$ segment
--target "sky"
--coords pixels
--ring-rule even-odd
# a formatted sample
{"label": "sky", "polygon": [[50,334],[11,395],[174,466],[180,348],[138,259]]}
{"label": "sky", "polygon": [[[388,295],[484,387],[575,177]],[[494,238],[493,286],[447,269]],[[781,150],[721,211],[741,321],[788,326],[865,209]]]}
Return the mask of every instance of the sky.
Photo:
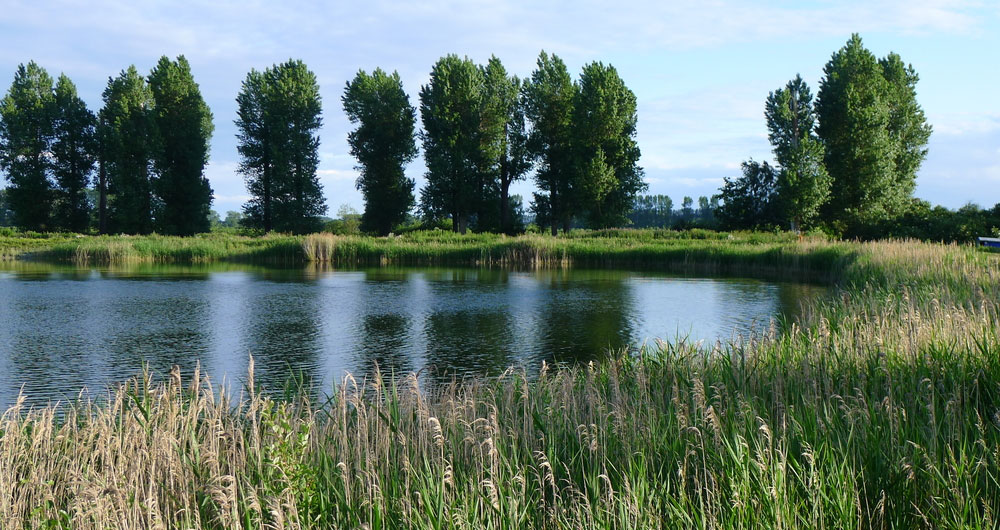
{"label": "sky", "polygon": [[[319,176],[333,217],[342,204],[362,211],[364,201],[355,187],[357,171],[346,140],[351,127],[339,100],[346,83],[360,70],[398,70],[413,106],[435,60],[453,52],[483,64],[495,54],[513,74],[529,77],[541,49],[562,57],[575,79],[584,65],[595,60],[614,65],[638,99],[638,140],[649,193],[670,195],[673,199],[714,195],[725,178],[739,176],[739,164],[746,159],[772,160],[762,111],[767,94],[800,73],[816,93],[825,62],[857,31],[868,48],[879,57],[895,51],[919,73],[918,99],[934,129],[917,182],[916,197],[954,209],[971,201],[989,207],[1000,200],[1000,0],[981,0],[648,1],[404,1],[326,2],[274,1],[146,2],[5,0],[0,6],[0,91],[8,87],[17,65],[33,59],[55,77],[62,71],[77,84],[80,94],[95,112],[108,79],[132,64],[147,73],[161,56],[185,55],[214,115],[215,129],[207,175],[215,192],[214,208],[220,212],[238,209],[248,197],[238,165],[235,98],[249,69],[263,69],[291,58],[302,59],[319,79],[323,105]],[[406,170],[421,188],[425,169],[419,157]],[[530,198],[531,180],[515,185],[513,191]]]}

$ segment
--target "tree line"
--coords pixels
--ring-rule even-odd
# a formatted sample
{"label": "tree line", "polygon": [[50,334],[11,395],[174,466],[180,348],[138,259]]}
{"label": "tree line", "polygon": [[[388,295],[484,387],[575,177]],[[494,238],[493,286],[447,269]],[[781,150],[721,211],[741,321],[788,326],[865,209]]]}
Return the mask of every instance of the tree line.
{"label": "tree line", "polygon": [[187,61],[182,55],[173,61],[163,56],[147,76],[142,76],[133,65],[109,80],[102,95],[104,105],[97,115],[88,109],[71,80],[64,74],[55,80],[35,62],[19,65],[10,88],[0,104],[0,166],[9,181],[3,197],[15,225],[31,231],[60,230],[84,232],[95,226],[102,233],[161,233],[187,235],[207,231],[212,190],[202,171],[208,159],[209,143],[213,129],[212,114],[202,98]]}
{"label": "tree line", "polygon": [[453,231],[464,233],[469,229],[511,233],[518,229],[514,213],[521,208],[519,198],[511,197],[510,186],[533,172],[539,192],[534,193],[531,208],[538,225],[568,231],[573,220],[579,218],[589,227],[617,226],[626,223],[635,195],[645,189],[636,140],[636,99],[612,66],[592,61],[574,82],[561,58],[543,51],[531,76],[523,80],[508,73],[499,58],[493,57],[483,66],[466,57],[448,54],[433,65],[429,81],[419,92],[419,109],[423,130],[416,133],[416,110],[410,103],[397,73],[360,71],[347,85],[342,99],[348,118],[358,127],[349,135],[350,152],[359,160],[358,186],[365,198],[362,228],[385,235],[416,205],[413,181],[404,176],[404,166],[416,156],[418,138],[423,146],[427,182],[419,194],[419,211],[426,221],[450,220]]}
{"label": "tree line", "polygon": [[726,180],[718,196],[723,203],[716,214],[723,226],[730,228],[766,228],[786,226],[793,230],[822,226],[835,233],[858,234],[867,226],[897,219],[911,209],[917,171],[927,154],[926,146],[932,130],[916,97],[917,72],[894,52],[880,59],[865,48],[859,35],[855,34],[827,63],[815,102],[807,84],[798,76],[768,95],[765,104],[765,116],[775,164],[750,160],[742,164],[742,177]]}
{"label": "tree line", "polygon": [[[466,57],[448,54],[433,65],[429,82],[419,90],[419,110],[411,104],[398,73],[360,71],[346,85],[340,102],[354,127],[347,141],[360,173],[356,183],[366,202],[360,224],[367,233],[387,234],[406,219],[415,206],[427,223],[449,222],[455,231],[475,230],[513,233],[520,230],[521,197],[511,196],[510,186],[533,172],[538,189],[530,206],[537,222],[555,232],[579,221],[594,228],[625,224],[635,196],[645,188],[636,140],[636,99],[612,66],[593,61],[573,80],[561,58],[542,52],[529,79],[509,74],[498,57],[481,66]],[[9,180],[3,199],[15,225],[31,230],[98,231],[102,233],[161,233],[187,235],[210,229],[212,190],[204,176],[213,118],[183,56],[171,61],[164,56],[148,76],[141,76],[133,65],[108,81],[102,110],[91,113],[65,74],[56,82],[35,62],[20,66],[0,109],[0,166]],[[241,225],[258,230],[302,233],[320,230],[327,208],[317,174],[322,106],[317,78],[302,61],[291,60],[247,75],[237,97],[237,138],[241,172],[251,198],[243,208]],[[416,198],[414,181],[405,176],[405,166],[417,157],[419,141],[423,151],[427,182]],[[415,123],[419,111],[422,129]]]}
{"label": "tree line", "polygon": [[[745,161],[739,178],[727,178],[715,197],[685,198],[679,210],[667,196],[647,196],[636,140],[636,98],[611,64],[587,63],[575,80],[560,57],[541,51],[534,71],[525,80],[509,73],[496,56],[483,65],[452,53],[433,64],[428,82],[420,87],[418,106],[412,105],[397,72],[360,70],[345,86],[340,101],[353,127],[347,141],[360,175],[355,182],[364,199],[360,230],[387,235],[418,212],[425,226],[447,226],[462,234],[468,230],[513,233],[523,230],[521,197],[510,194],[513,183],[532,177],[537,189],[527,207],[537,226],[554,234],[575,227],[649,226],[742,229],[823,228],[832,233],[860,236],[908,233],[903,224],[934,218],[936,234],[951,226],[989,224],[990,214],[962,214],[976,222],[950,219],[911,196],[932,129],[916,99],[917,72],[894,53],[877,59],[855,34],[826,64],[816,99],[800,75],[768,95],[763,108],[775,162]],[[183,55],[174,60],[163,57],[146,77],[133,66],[108,80],[100,112],[91,113],[66,75],[54,80],[34,61],[18,67],[12,86],[0,104],[0,167],[9,184],[0,196],[0,220],[26,229],[191,235],[221,222],[211,212],[212,190],[204,174],[213,127],[212,117]],[[248,73],[236,99],[239,168],[251,197],[240,215],[225,222],[260,231],[304,233],[321,230],[327,208],[318,174],[322,103],[316,75],[300,60],[292,60]],[[426,184],[418,192],[404,169],[423,151]]]}

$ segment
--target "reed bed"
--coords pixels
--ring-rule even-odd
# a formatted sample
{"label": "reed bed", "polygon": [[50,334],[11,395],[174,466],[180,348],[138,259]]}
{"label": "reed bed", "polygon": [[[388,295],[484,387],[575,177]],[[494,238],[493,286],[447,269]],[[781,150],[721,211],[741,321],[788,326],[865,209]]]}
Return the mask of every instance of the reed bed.
{"label": "reed bed", "polygon": [[830,261],[840,282],[834,297],[811,304],[800,319],[782,329],[711,345],[660,343],[635,355],[616,355],[588,366],[543,367],[535,376],[513,369],[496,378],[469,380],[425,388],[415,375],[350,378],[318,397],[305,389],[278,398],[255,387],[252,362],[243,391],[233,396],[220,391],[196,371],[184,380],[177,370],[161,381],[145,374],[111,392],[105,404],[92,401],[28,410],[17,404],[0,418],[0,521],[8,528],[997,528],[1000,502],[1000,256],[965,247],[906,242],[849,244],[854,259]]}
{"label": "reed bed", "polygon": [[0,234],[0,259],[27,259],[88,265],[127,265],[141,263],[206,263],[227,261],[290,264],[313,262],[336,266],[383,265],[444,265],[533,268],[571,266],[653,268],[713,273],[787,274],[794,270],[806,275],[821,273],[835,268],[833,261],[852,258],[852,247],[820,238],[798,239],[791,235],[738,232],[647,230],[606,230],[602,231],[579,231],[568,236],[553,237],[530,234],[512,237],[493,234],[457,234],[439,231],[415,232],[393,237],[339,236],[324,233],[300,236],[274,234],[260,237],[249,237],[226,233],[215,233],[183,238],[166,236],[80,236],[45,234],[39,239]]}

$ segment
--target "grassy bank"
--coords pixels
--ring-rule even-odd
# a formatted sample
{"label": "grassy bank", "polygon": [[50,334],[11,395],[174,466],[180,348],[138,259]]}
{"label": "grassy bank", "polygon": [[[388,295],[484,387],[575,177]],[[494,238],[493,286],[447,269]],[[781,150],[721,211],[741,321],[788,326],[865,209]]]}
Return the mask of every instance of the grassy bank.
{"label": "grassy bank", "polygon": [[143,263],[192,263],[237,262],[289,265],[311,262],[338,266],[389,265],[424,265],[499,266],[524,268],[577,266],[675,269],[711,273],[738,273],[764,275],[797,273],[808,276],[821,275],[843,268],[838,262],[853,260],[856,251],[850,245],[831,243],[819,238],[801,240],[789,234],[721,233],[706,231],[630,230],[607,231],[585,231],[555,238],[531,234],[512,237],[490,234],[459,235],[448,232],[417,232],[390,238],[320,234],[305,236],[272,235],[261,237],[250,237],[221,233],[185,238],[161,236],[86,236],[40,235],[36,237],[0,236],[0,258],[72,263],[82,265],[117,265]]}
{"label": "grassy bank", "polygon": [[[704,242],[700,256],[744,255],[782,265],[815,253],[841,283],[837,296],[812,305],[788,333],[759,336],[702,350],[683,344],[662,345],[636,357],[618,357],[593,366],[551,369],[531,381],[515,372],[494,380],[467,381],[421,393],[413,376],[359,381],[350,378],[319,402],[304,393],[279,401],[251,391],[231,398],[216,393],[199,375],[184,383],[177,372],[159,383],[143,379],[120,388],[109,404],[26,411],[14,406],[0,418],[0,517],[8,527],[102,527],[532,528],[995,528],[1000,504],[1000,256],[966,247],[899,242],[857,244],[769,240],[746,244],[728,239]],[[595,245],[600,233],[558,243]],[[609,244],[633,253],[636,247],[615,237]]]}

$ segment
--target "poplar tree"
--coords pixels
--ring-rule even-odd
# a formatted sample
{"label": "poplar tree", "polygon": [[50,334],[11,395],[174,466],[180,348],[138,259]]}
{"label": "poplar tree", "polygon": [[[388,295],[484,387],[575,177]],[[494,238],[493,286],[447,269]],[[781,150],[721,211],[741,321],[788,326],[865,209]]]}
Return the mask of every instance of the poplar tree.
{"label": "poplar tree", "polygon": [[807,84],[798,75],[783,87],[769,94],[765,106],[768,135],[778,166],[776,193],[783,215],[791,224],[791,230],[796,231],[815,220],[830,194],[830,178],[824,165],[824,147],[814,132],[816,122],[812,104],[812,96]]}
{"label": "poplar tree", "polygon": [[89,228],[91,207],[87,192],[97,156],[96,116],[87,107],[85,102],[78,96],[76,87],[66,75],[60,75],[55,86],[52,117],[53,137],[50,150],[52,171],[55,180],[54,225],[65,230],[83,232]]}
{"label": "poplar tree", "polygon": [[195,82],[188,62],[183,55],[172,61],[163,55],[149,75],[149,86],[155,103],[154,116],[158,139],[153,159],[157,175],[155,191],[159,201],[156,223],[162,234],[189,235],[210,231],[209,215],[212,201],[212,189],[203,171],[208,162],[211,135],[214,129],[211,112],[201,95],[199,87]]}
{"label": "poplar tree", "polygon": [[597,61],[584,66],[574,100],[572,122],[574,159],[578,182],[576,186],[580,209],[585,213],[588,225],[593,228],[619,226],[626,223],[636,196],[647,188],[642,170],[638,165],[640,152],[636,139],[637,107],[635,94],[627,88],[614,67]]}
{"label": "poplar tree", "polygon": [[848,224],[886,219],[902,212],[907,205],[915,185],[916,172],[926,153],[925,147],[931,130],[915,97],[916,74],[911,67],[905,67],[897,55],[893,54],[881,61],[865,48],[859,35],[854,34],[844,47],[835,53],[825,67],[815,108],[819,119],[818,134],[825,144],[825,163],[833,182],[828,210],[831,219]]}
{"label": "poplar tree", "polygon": [[427,217],[438,218],[450,216],[453,222],[453,230],[465,234],[470,216],[477,212],[482,195],[482,121],[483,83],[481,70],[470,59],[451,54],[442,58],[433,66],[429,82],[420,89],[420,111],[424,130],[421,136],[423,142],[427,183],[421,191],[421,208]]}
{"label": "poplar tree", "polygon": [[319,141],[318,130],[322,124],[319,88],[315,75],[301,60],[290,60],[261,72],[253,70],[249,73],[238,96],[238,149],[242,158],[240,167],[252,198],[244,208],[244,225],[267,231],[306,233],[320,230],[320,217],[328,210],[317,175]]}
{"label": "poplar tree", "polygon": [[352,154],[358,161],[357,169],[361,172],[356,184],[364,196],[365,208],[361,218],[361,229],[383,235],[390,233],[395,226],[405,221],[407,214],[414,204],[414,181],[404,175],[405,166],[416,157],[415,128],[416,112],[404,90],[398,73],[387,74],[377,67],[370,75],[362,70],[346,85],[342,100],[345,112],[352,124],[357,124],[357,128],[348,135],[348,142]]}
{"label": "poplar tree", "polygon": [[241,223],[246,226],[268,232],[272,231],[274,227],[273,207],[275,194],[275,173],[272,143],[272,128],[269,122],[269,109],[267,92],[269,87],[265,77],[265,73],[252,69],[242,83],[242,88],[237,97],[238,117],[235,123],[237,127],[238,151],[241,157],[239,172],[243,175],[251,198],[244,207]]}
{"label": "poplar tree", "polygon": [[554,236],[561,224],[564,232],[568,232],[572,218],[577,211],[574,176],[574,159],[572,147],[572,119],[574,98],[577,88],[573,83],[565,65],[561,59],[542,51],[539,56],[536,69],[523,88],[525,115],[532,125],[528,146],[536,164],[535,180],[541,192],[535,196],[545,202],[535,208],[536,212],[543,212],[549,216],[548,223]]}
{"label": "poplar tree", "polygon": [[110,79],[103,94],[104,106],[100,113],[101,158],[107,172],[108,222],[110,231],[119,233],[146,234],[153,232],[153,162],[157,141],[153,95],[147,83],[133,65],[116,77]]}
{"label": "poplar tree", "polygon": [[484,92],[484,111],[483,128],[486,132],[483,140],[485,169],[492,176],[483,180],[494,180],[499,186],[499,228],[501,232],[512,233],[514,229],[511,217],[512,207],[510,193],[510,187],[513,182],[524,179],[532,164],[528,150],[523,101],[521,95],[522,81],[516,76],[508,75],[501,61],[493,55],[483,70]]}
{"label": "poplar tree", "polygon": [[14,224],[22,229],[40,231],[50,229],[53,191],[49,176],[50,167],[48,157],[52,138],[53,80],[42,67],[31,61],[26,65],[22,64],[17,67],[12,85],[0,105],[0,168],[6,173],[9,184],[6,194],[7,205],[12,212]]}

